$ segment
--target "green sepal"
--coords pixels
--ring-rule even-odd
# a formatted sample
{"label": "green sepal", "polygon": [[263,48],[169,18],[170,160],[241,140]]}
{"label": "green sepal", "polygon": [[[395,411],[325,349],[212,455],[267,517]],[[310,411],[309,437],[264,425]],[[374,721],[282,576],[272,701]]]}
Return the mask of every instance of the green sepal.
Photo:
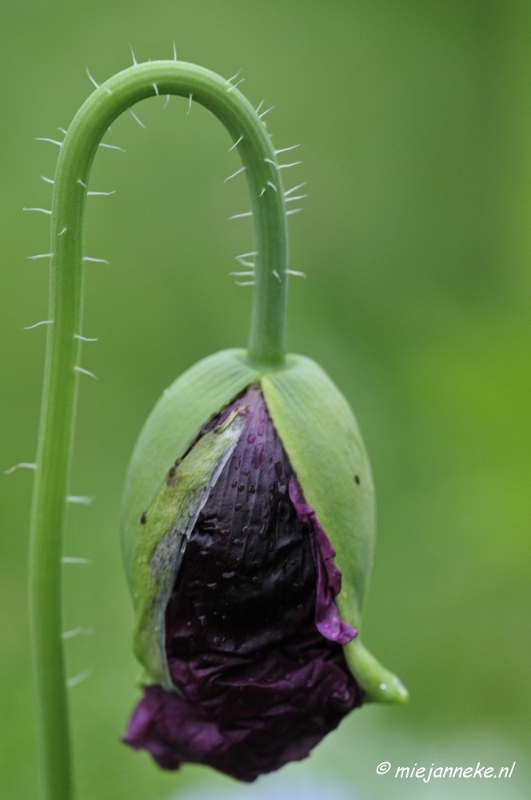
{"label": "green sepal", "polygon": [[232,349],[218,352],[198,362],[180,376],[166,389],[148,417],[135,446],[126,476],[121,515],[121,535],[123,556],[126,574],[130,585],[131,561],[136,542],[144,533],[140,520],[143,513],[148,510],[161,486],[165,475],[175,461],[181,457],[205,424],[251,383],[259,382],[259,373],[245,362],[245,350]]}
{"label": "green sepal", "polygon": [[409,699],[408,692],[398,677],[382,666],[378,661],[363,645],[358,634],[355,639],[344,648],[347,661],[351,670],[366,693],[366,701],[393,704],[405,704]]}
{"label": "green sepal", "polygon": [[[274,424],[293,467],[307,503],[315,510],[318,519],[336,552],[335,562],[342,574],[342,589],[336,600],[342,619],[358,630],[360,626],[360,616],[372,565],[375,539],[375,496],[370,464],[355,417],[347,401],[323,370],[312,360],[302,356],[289,356],[287,368],[265,374],[261,382],[264,397]],[[405,702],[408,694],[398,679],[384,668],[363,646],[357,637],[346,649],[352,671],[370,700],[381,702]]]}
{"label": "green sepal", "polygon": [[134,640],[135,653],[150,679],[168,690],[174,689],[168,669],[165,648],[164,616],[186,545],[199,513],[238,441],[244,424],[244,416],[237,410],[229,415],[225,421],[200,437],[181,462],[170,468],[155,498],[141,519],[141,534],[136,538],[132,554],[130,578],[136,617]]}
{"label": "green sepal", "polygon": [[293,467],[307,503],[316,511],[317,517],[337,553],[335,561],[342,574],[342,589],[338,604],[342,616],[350,624],[357,628],[373,557],[375,534],[375,512],[374,489],[369,462],[356,420],[346,400],[323,370],[313,360],[300,356],[291,356],[289,369],[265,375],[262,380],[263,394],[274,424]]}

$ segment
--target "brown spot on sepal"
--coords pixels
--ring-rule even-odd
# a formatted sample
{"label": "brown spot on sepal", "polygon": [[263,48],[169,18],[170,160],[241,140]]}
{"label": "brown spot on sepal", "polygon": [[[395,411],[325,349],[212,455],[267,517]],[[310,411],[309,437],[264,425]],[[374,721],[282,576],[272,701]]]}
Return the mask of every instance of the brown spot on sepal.
{"label": "brown spot on sepal", "polygon": [[174,487],[178,481],[179,477],[177,474],[177,468],[181,462],[182,458],[178,458],[168,472],[166,478],[166,484],[170,487]]}
{"label": "brown spot on sepal", "polygon": [[147,520],[147,512],[145,512],[141,515],[140,522],[142,524],[146,524]]}
{"label": "brown spot on sepal", "polygon": [[357,485],[360,485],[361,481],[359,475],[355,474],[357,475],[354,475],[354,480]]}

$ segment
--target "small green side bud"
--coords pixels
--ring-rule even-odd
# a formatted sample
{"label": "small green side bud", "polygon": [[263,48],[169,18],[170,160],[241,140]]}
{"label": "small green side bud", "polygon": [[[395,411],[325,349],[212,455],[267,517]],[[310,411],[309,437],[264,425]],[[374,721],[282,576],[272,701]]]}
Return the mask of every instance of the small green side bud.
{"label": "small green side bud", "polygon": [[359,637],[348,644],[345,649],[347,660],[351,669],[366,692],[368,701],[392,704],[404,704],[408,702],[409,696],[407,690],[398,677],[383,667],[363,645]]}

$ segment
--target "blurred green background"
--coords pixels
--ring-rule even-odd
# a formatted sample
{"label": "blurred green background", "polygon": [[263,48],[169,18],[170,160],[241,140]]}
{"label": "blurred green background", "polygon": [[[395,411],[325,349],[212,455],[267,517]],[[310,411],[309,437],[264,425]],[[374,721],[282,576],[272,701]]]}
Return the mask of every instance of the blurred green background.
{"label": "blurred green background", "polygon": [[[409,688],[412,700],[407,708],[365,708],[352,715],[307,761],[259,781],[260,797],[309,796],[305,786],[321,787],[321,798],[528,798],[531,701],[531,446],[531,332],[531,6],[523,0],[154,0],[72,1],[4,0],[0,7],[2,108],[0,126],[2,244],[0,277],[1,469],[34,458],[46,331],[22,328],[47,317],[47,265],[26,256],[48,250],[48,217],[21,213],[23,206],[50,206],[50,189],[38,175],[53,176],[57,147],[33,141],[36,136],[56,137],[91,91],[85,68],[100,82],[131,63],[129,41],[139,60],[171,57],[174,39],[181,59],[197,62],[228,77],[242,67],[248,99],[276,106],[266,119],[277,148],[299,143],[303,165],[284,173],[286,187],[308,181],[304,212],[290,219],[292,268],[308,274],[290,285],[290,350],[312,356],[329,372],[356,411],[372,460],[378,496],[379,540],[364,624],[364,642]],[[118,742],[136,698],[137,667],[130,648],[131,610],[120,562],[117,521],[124,470],[140,426],[161,392],[182,370],[213,351],[246,343],[251,290],[233,285],[234,256],[252,249],[251,222],[226,218],[249,207],[243,176],[222,184],[239,165],[226,131],[208,112],[174,97],[165,109],[163,97],[136,107],[146,131],[125,114],[105,139],[127,151],[100,150],[90,188],[117,191],[115,196],[89,198],[87,254],[110,260],[86,269],[85,333],[100,340],[84,347],[82,365],[100,377],[81,381],[72,493],[95,496],[92,507],[71,507],[64,554],[90,558],[93,565],[65,567],[65,626],[91,628],[96,633],[67,642],[68,675],[90,670],[91,677],[70,691],[80,800],[145,800],[195,796],[258,797],[206,768],[190,767],[168,775]],[[0,480],[0,784],[2,797],[19,800],[37,796],[37,782],[27,606],[27,533],[32,474],[22,470]],[[378,762],[407,765],[517,765],[510,781],[409,782],[375,774]]]}

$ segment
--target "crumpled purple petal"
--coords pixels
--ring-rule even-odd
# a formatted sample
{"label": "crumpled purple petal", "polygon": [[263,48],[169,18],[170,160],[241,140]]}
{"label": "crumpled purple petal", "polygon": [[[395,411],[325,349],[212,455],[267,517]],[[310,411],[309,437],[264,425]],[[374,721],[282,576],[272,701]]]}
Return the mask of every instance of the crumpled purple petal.
{"label": "crumpled purple petal", "polygon": [[[325,734],[335,728],[342,717],[361,702],[362,693],[346,670],[340,649],[331,657],[322,647],[317,631],[313,640],[300,641],[271,651],[260,661],[220,655],[207,654],[180,668],[187,681],[179,684],[183,695],[167,692],[159,686],[148,686],[133,715],[124,741],[137,749],[147,749],[161,767],[175,770],[184,762],[207,764],[242,781],[252,782],[260,775],[279,768],[291,761],[304,759]],[[197,701],[198,688],[203,697]]]}
{"label": "crumpled purple petal", "polygon": [[336,553],[318,519],[315,511],[306,504],[296,477],[292,475],[289,484],[289,494],[299,519],[311,528],[314,535],[310,537],[314,562],[317,570],[317,587],[315,613],[315,625],[325,638],[343,645],[347,644],[357,635],[357,631],[341,619],[334,599],[341,590],[341,573],[333,560]]}
{"label": "crumpled purple petal", "polygon": [[[177,692],[167,692],[159,686],[148,686],[131,719],[124,741],[136,749],[147,749],[161,767],[174,770],[186,762],[207,764],[242,781],[251,781],[292,761],[301,759],[355,707],[361,704],[365,695],[348,669],[341,644],[346,632],[333,618],[335,590],[341,585],[339,571],[334,572],[331,545],[298,491],[291,466],[277,435],[258,387],[251,387],[228,408],[240,407],[245,416],[245,425],[235,450],[214,486],[192,532],[166,612],[166,650],[171,677]],[[228,413],[226,408],[208,427]],[[299,509],[289,495],[294,491]]]}

